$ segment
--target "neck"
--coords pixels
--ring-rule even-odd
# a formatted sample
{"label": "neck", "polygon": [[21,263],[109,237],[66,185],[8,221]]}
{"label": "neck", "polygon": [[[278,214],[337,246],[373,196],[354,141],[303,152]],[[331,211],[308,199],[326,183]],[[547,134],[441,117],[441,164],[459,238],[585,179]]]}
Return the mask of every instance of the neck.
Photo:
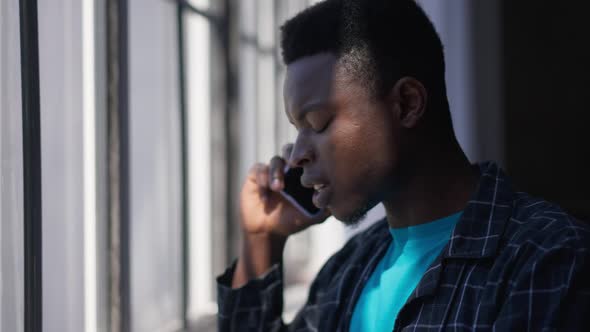
{"label": "neck", "polygon": [[398,228],[411,226],[429,222],[463,210],[477,186],[478,176],[461,149],[455,141],[452,145],[444,149],[437,145],[425,150],[421,149],[420,156],[414,158],[411,166],[406,168],[412,171],[404,172],[405,176],[398,190],[383,201],[390,228]]}

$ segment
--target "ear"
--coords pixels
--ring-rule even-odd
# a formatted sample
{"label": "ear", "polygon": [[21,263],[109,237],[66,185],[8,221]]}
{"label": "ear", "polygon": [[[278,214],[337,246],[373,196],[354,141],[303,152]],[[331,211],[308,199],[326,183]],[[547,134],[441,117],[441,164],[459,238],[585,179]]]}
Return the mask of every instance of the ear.
{"label": "ear", "polygon": [[390,92],[390,99],[393,103],[398,119],[402,127],[409,128],[414,128],[419,122],[423,116],[426,110],[427,100],[427,92],[423,84],[413,77],[403,77],[396,82]]}

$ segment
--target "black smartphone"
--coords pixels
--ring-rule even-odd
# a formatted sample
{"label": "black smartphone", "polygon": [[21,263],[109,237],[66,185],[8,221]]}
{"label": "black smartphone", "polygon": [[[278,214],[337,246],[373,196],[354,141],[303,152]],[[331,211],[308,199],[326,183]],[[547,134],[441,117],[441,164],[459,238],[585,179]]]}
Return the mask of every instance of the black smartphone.
{"label": "black smartphone", "polygon": [[312,200],[314,192],[313,188],[302,187],[300,179],[303,173],[303,168],[287,168],[285,169],[284,180],[284,189],[280,192],[286,199],[308,217],[312,218],[318,215],[321,210],[314,205]]}

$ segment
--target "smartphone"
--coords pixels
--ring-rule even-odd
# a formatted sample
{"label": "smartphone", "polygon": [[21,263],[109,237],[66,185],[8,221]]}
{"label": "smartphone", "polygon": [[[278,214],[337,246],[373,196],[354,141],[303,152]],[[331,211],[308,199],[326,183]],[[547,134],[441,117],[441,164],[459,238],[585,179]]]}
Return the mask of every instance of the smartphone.
{"label": "smartphone", "polygon": [[313,188],[302,187],[300,179],[303,173],[303,168],[292,168],[286,167],[284,174],[284,189],[280,192],[286,199],[305,215],[310,218],[315,217],[322,211],[314,205],[312,200],[314,192]]}

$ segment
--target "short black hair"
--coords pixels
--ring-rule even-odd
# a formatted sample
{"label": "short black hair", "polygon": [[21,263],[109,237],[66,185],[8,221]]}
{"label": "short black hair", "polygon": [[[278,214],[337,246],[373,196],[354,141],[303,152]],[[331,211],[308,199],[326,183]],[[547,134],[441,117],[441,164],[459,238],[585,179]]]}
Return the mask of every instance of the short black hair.
{"label": "short black hair", "polygon": [[442,43],[432,23],[419,5],[413,0],[325,0],[306,9],[287,21],[281,28],[281,44],[283,60],[287,65],[303,57],[325,52],[335,54],[348,69],[354,71],[354,76],[363,79],[370,89],[380,96],[388,93],[398,79],[405,76],[411,76],[421,81],[431,93],[437,93],[433,89],[446,94],[444,83],[445,64]]}

